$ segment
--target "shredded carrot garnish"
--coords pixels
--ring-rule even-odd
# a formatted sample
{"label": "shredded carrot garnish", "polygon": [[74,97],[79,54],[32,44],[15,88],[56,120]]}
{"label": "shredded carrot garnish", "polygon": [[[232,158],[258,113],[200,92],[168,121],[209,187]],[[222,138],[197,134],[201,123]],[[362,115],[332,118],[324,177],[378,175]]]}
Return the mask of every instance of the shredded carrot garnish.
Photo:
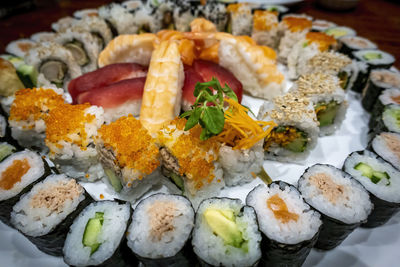
{"label": "shredded carrot garnish", "polygon": [[[232,99],[224,99],[229,104],[229,108],[225,112],[225,123],[223,131],[217,136],[218,141],[219,141],[233,147],[234,150],[239,149],[249,149],[253,146],[259,141],[263,139],[270,134],[273,128],[277,126],[276,122],[270,121],[257,121],[251,118],[247,113],[248,109]],[[268,129],[264,129],[268,126]]]}

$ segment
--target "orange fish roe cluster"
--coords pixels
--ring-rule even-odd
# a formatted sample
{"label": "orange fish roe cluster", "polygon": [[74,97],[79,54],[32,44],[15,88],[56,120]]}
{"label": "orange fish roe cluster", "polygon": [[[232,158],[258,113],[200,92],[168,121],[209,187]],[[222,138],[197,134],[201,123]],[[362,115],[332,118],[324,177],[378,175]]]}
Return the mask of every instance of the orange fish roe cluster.
{"label": "orange fish roe cluster", "polygon": [[50,109],[49,116],[45,119],[46,127],[46,138],[45,140],[46,144],[53,144],[57,147],[60,148],[64,147],[57,142],[64,141],[75,144],[81,148],[81,150],[86,150],[89,143],[87,134],[85,128],[86,123],[91,123],[95,119],[95,115],[91,114],[85,114],[85,110],[90,107],[89,103],[77,105],[62,104],[51,110]]}
{"label": "orange fish roe cluster", "polygon": [[64,103],[62,95],[58,94],[54,91],[50,89],[36,88],[31,89],[24,89],[17,91],[15,95],[15,99],[11,107],[10,111],[10,115],[9,119],[16,121],[26,121],[31,120],[36,121],[42,119],[46,119],[50,110]]}
{"label": "orange fish roe cluster", "polygon": [[[164,127],[159,133],[159,140],[162,146],[166,146],[168,149],[178,161],[180,169],[179,168],[180,175],[184,175],[189,179],[193,181],[196,189],[200,189],[206,183],[211,183],[215,177],[213,173],[214,169],[214,165],[213,163],[217,158],[220,145],[215,138],[211,138],[204,141],[200,140],[200,136],[202,129],[199,124],[187,132],[180,134],[175,140],[174,133],[177,130],[183,131],[187,120],[182,118],[175,118],[169,125]],[[172,146],[167,143],[173,141]],[[175,126],[175,129],[170,126]]]}
{"label": "orange fish roe cluster", "polygon": [[291,32],[297,32],[302,31],[307,29],[311,29],[312,25],[312,23],[309,19],[301,17],[286,17],[281,21],[287,25]]}
{"label": "orange fish roe cluster", "polygon": [[[108,125],[103,125],[98,132],[98,138],[102,139],[95,142],[103,142],[105,148],[112,150],[116,156],[117,162],[115,163],[122,168],[127,167],[147,175],[151,174],[160,164],[158,157],[159,153],[159,149],[155,144],[155,140],[150,135],[146,129],[142,125],[140,121],[136,119],[131,115],[123,117]],[[139,179],[141,179],[145,176],[140,176]]]}
{"label": "orange fish roe cluster", "polygon": [[275,11],[260,10],[256,10],[254,13],[253,20],[253,27],[255,30],[262,31],[267,31],[278,26],[278,17],[276,16],[279,14]]}
{"label": "orange fish roe cluster", "polygon": [[270,147],[272,143],[276,143],[276,144],[281,146],[284,147],[295,140],[296,139],[301,136],[301,132],[300,134],[294,127],[290,126],[286,126],[284,131],[279,132],[273,131],[270,134],[266,139],[264,144],[264,148],[266,151]]}
{"label": "orange fish roe cluster", "polygon": [[310,32],[306,34],[306,38],[309,42],[316,43],[317,43],[321,52],[326,51],[337,44],[337,42],[335,38],[334,37],[321,32]]}

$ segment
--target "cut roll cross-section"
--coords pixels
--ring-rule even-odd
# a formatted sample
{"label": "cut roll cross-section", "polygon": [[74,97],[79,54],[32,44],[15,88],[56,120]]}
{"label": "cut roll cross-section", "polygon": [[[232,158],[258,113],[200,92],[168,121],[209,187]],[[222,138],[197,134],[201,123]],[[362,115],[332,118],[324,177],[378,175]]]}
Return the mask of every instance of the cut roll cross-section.
{"label": "cut roll cross-section", "polygon": [[143,125],[150,133],[154,133],[167,123],[173,119],[179,114],[182,89],[184,77],[183,65],[181,61],[178,46],[175,42],[169,41],[162,41],[155,49],[152,55],[144,90],[140,115],[140,119]]}

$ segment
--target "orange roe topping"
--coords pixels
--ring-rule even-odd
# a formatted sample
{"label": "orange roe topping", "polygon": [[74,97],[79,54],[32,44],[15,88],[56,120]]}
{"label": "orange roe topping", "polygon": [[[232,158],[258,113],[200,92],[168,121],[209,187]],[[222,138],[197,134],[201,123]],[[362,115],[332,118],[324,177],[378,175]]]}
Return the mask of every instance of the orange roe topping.
{"label": "orange roe topping", "polygon": [[262,10],[257,10],[254,12],[253,21],[253,28],[258,31],[267,31],[278,26],[278,21],[277,12],[266,11]]}
{"label": "orange roe topping", "polygon": [[278,194],[275,194],[267,200],[267,205],[270,210],[274,212],[274,217],[283,223],[286,223],[292,220],[297,221],[299,217],[299,215],[295,213],[289,212],[289,211],[286,204],[282,198],[280,198]]}
{"label": "orange roe topping", "polygon": [[22,176],[26,174],[30,168],[30,167],[29,163],[27,159],[22,159],[24,160],[14,160],[12,164],[2,173],[0,181],[0,188],[4,189],[5,190],[10,190],[16,183],[21,181]]}
{"label": "orange roe topping", "polygon": [[309,19],[300,17],[285,17],[284,19],[283,17],[283,22],[287,25],[291,32],[295,32],[302,31],[306,29],[310,29],[312,27],[312,23]]}
{"label": "orange roe topping", "polygon": [[[175,131],[178,130],[183,131],[187,120],[182,118],[175,118],[169,125],[164,127],[159,133],[159,141],[161,145],[166,147],[178,161],[180,175],[186,175],[186,177],[194,182],[196,189],[200,189],[206,183],[211,183],[215,177],[213,173],[214,169],[214,165],[213,163],[217,158],[219,147],[218,141],[214,137],[204,141],[200,140],[200,136],[202,129],[199,124],[188,131],[181,134],[178,137],[174,136]],[[176,126],[176,129],[172,127],[170,126]]]}
{"label": "orange roe topping", "polygon": [[327,51],[329,48],[337,44],[337,42],[335,38],[334,37],[321,32],[310,32],[306,34],[306,39],[311,42],[313,43],[317,43],[321,52]]}
{"label": "orange roe topping", "polygon": [[284,131],[280,132],[272,131],[270,135],[265,139],[264,148],[266,151],[270,147],[272,143],[275,143],[280,146],[285,147],[296,139],[301,135],[294,127],[290,126],[286,126]]}
{"label": "orange roe topping", "polygon": [[244,12],[249,12],[251,11],[247,8],[245,8],[249,5],[246,3],[237,3],[235,4],[229,4],[226,9],[228,13],[229,12],[231,13]]}
{"label": "orange roe topping", "polygon": [[[10,111],[10,115],[9,119],[16,121],[30,121],[28,120],[36,121],[41,119],[43,120],[47,118],[50,110],[64,103],[63,97],[54,91],[50,89],[36,88],[31,89],[24,89],[17,91],[15,95],[15,99],[11,107]],[[29,126],[33,129],[33,124]]]}
{"label": "orange roe topping", "polygon": [[64,146],[58,143],[60,141],[64,141],[69,142],[75,144],[80,147],[81,150],[86,150],[89,143],[89,137],[88,137],[85,129],[85,125],[92,122],[96,117],[92,114],[85,114],[85,110],[90,107],[89,103],[77,105],[62,104],[51,110],[50,109],[49,116],[45,119],[46,125],[46,138],[45,140],[46,144],[55,144],[58,148],[62,148]]}
{"label": "orange roe topping", "polygon": [[159,150],[155,143],[154,139],[150,135],[146,129],[142,125],[140,121],[136,119],[131,115],[128,116],[118,118],[118,120],[108,125],[103,125],[98,132],[98,138],[102,140],[96,140],[96,142],[103,141],[105,148],[113,150],[114,154],[116,155],[117,163],[121,168],[127,167],[145,174],[139,176],[138,179],[142,179],[145,175],[149,175],[158,167],[160,163],[158,158]]}
{"label": "orange roe topping", "polygon": [[100,194],[100,199],[104,199],[104,195],[102,194]]}

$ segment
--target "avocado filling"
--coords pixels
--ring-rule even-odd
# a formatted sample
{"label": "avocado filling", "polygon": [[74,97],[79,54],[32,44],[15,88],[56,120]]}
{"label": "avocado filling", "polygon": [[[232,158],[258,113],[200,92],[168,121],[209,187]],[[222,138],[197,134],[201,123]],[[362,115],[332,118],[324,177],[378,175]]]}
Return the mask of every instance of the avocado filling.
{"label": "avocado filling", "polygon": [[64,44],[64,47],[68,49],[72,54],[79,66],[83,66],[89,63],[89,59],[83,47],[83,45],[81,42],[74,40],[74,41]]}
{"label": "avocado filling", "polygon": [[91,249],[91,255],[98,250],[99,246],[103,243],[98,242],[98,238],[101,232],[104,219],[104,213],[102,212],[96,212],[94,217],[88,220],[88,221],[85,228],[83,236],[82,243],[85,247],[90,247]]}
{"label": "avocado filling", "polygon": [[111,169],[104,169],[104,171],[107,176],[110,183],[116,192],[119,193],[122,189],[122,185],[119,179],[116,175],[114,171]]}
{"label": "avocado filling", "polygon": [[393,119],[393,121],[397,127],[398,128],[400,128],[400,109],[398,108],[387,108],[384,112],[385,114],[383,115],[387,115],[386,114]]}
{"label": "avocado filling", "polygon": [[13,146],[6,143],[2,143],[1,145],[0,143],[0,161],[1,161],[11,154],[16,151],[16,148]]}
{"label": "avocado filling", "polygon": [[333,29],[328,29],[324,32],[327,34],[332,36],[336,39],[337,39],[348,34],[348,32],[347,31],[342,29],[332,28]]}
{"label": "avocado filling", "polygon": [[349,80],[349,76],[347,72],[343,71],[342,71],[338,73],[338,77],[340,81],[340,84],[341,88],[345,89],[346,88],[348,84],[350,79]]}
{"label": "avocado filling", "polygon": [[284,148],[293,152],[299,153],[305,151],[309,140],[308,139],[307,133],[304,132],[292,126],[277,126],[271,133],[264,141],[264,150],[268,151],[268,148],[274,143]]}
{"label": "avocado filling", "polygon": [[243,249],[246,252],[248,248],[247,245],[247,241],[243,237],[242,233],[236,221],[236,217],[233,210],[229,209],[224,209],[208,208],[204,213],[204,217],[207,223],[212,230],[214,234],[218,236],[223,239],[225,245],[228,245]]}
{"label": "avocado filling", "polygon": [[22,82],[26,88],[32,88],[36,87],[37,82],[37,78],[38,74],[35,68],[32,66],[24,64],[21,64],[17,69],[17,74],[19,78]]}
{"label": "avocado filling", "polygon": [[321,127],[327,126],[333,124],[338,110],[340,106],[336,101],[332,101],[328,103],[322,102],[316,104],[314,108],[319,122]]}
{"label": "avocado filling", "polygon": [[370,179],[372,183],[376,184],[380,182],[382,179],[386,180],[386,184],[384,185],[389,186],[390,184],[390,177],[387,172],[382,172],[374,170],[371,166],[362,162],[360,162],[354,166],[354,169],[359,171],[363,174],[362,175]]}
{"label": "avocado filling", "polygon": [[50,60],[45,62],[40,66],[39,71],[41,74],[42,72],[46,79],[53,83],[57,85],[57,87],[63,87],[63,83],[65,75],[66,74],[68,69],[66,64],[60,61],[54,60]]}
{"label": "avocado filling", "polygon": [[378,52],[367,52],[369,53],[365,53],[363,56],[363,57],[365,60],[369,60],[382,59],[382,54]]}

